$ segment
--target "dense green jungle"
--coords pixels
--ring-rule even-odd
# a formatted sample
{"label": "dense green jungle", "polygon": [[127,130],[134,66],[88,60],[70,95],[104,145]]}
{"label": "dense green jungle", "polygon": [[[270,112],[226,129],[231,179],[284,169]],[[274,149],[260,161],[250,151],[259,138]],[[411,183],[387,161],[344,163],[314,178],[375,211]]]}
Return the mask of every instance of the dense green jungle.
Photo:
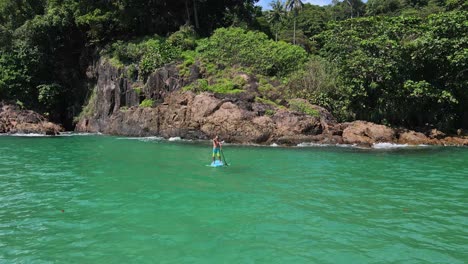
{"label": "dense green jungle", "polygon": [[[125,67],[127,74],[135,80],[144,82],[150,73],[168,63],[175,63],[182,77],[189,75],[191,65],[201,68],[201,77],[182,89],[198,92],[207,91],[220,94],[243,93],[243,79],[238,77],[239,72],[254,76],[259,83],[259,91],[254,100],[282,107],[291,107],[291,99],[301,98],[330,110],[339,121],[365,120],[396,127],[421,128],[437,128],[450,133],[468,126],[468,0],[370,0],[365,3],[359,0],[334,1],[328,6],[311,5],[299,0],[272,1],[267,11],[256,5],[257,0],[175,0],[167,1],[115,0],[0,0],[0,100],[15,103],[26,109],[33,109],[72,130],[74,123],[92,94],[95,84],[87,75],[88,68],[101,58],[106,58],[117,67]],[[152,101],[142,101],[140,107],[152,106]]]}

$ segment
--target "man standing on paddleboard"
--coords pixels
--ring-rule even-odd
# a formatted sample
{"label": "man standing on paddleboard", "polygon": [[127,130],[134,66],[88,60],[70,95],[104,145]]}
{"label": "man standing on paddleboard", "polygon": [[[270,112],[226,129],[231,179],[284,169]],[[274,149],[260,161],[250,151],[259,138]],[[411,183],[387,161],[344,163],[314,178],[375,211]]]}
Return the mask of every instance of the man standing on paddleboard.
{"label": "man standing on paddleboard", "polygon": [[215,162],[217,155],[218,160],[222,163],[220,154],[221,146],[221,141],[220,143],[219,138],[217,134],[213,140],[213,148],[212,161]]}

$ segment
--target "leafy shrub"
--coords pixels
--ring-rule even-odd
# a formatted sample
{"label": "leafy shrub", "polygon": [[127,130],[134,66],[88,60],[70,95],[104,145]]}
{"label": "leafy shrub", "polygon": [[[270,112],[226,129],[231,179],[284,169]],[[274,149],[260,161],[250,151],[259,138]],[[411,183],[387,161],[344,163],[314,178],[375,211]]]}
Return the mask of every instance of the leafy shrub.
{"label": "leafy shrub", "polygon": [[255,100],[256,102],[265,104],[270,105],[272,106],[281,108],[282,106],[278,104],[275,102],[271,101],[271,100],[260,97],[256,97]]}
{"label": "leafy shrub", "polygon": [[195,63],[196,59],[196,52],[191,50],[187,50],[187,51],[182,52],[181,56],[183,60],[183,62],[182,63],[178,65],[179,73],[180,76],[183,77],[188,77],[190,74],[190,67]]}
{"label": "leafy shrub", "polygon": [[183,65],[186,67],[188,67],[194,64],[196,60],[196,55],[198,54],[194,51],[185,51],[182,53]]}
{"label": "leafy shrub", "polygon": [[317,116],[320,114],[319,113],[316,109],[312,108],[310,104],[306,101],[302,99],[293,99],[289,100],[289,108],[292,110],[296,111],[312,116]]}
{"label": "leafy shrub", "polygon": [[63,89],[60,85],[54,83],[52,84],[45,84],[39,85],[37,88],[39,92],[38,99],[38,100],[46,109],[48,111],[54,110],[54,109],[60,102]]}
{"label": "leafy shrub", "polygon": [[77,116],[79,117],[75,117],[73,121],[76,122],[77,122],[85,118],[91,118],[94,113],[96,109],[97,97],[97,88],[95,87],[92,91],[90,96],[89,97],[87,102],[84,107],[83,106],[81,113]]}
{"label": "leafy shrub", "polygon": [[146,42],[143,46],[145,51],[144,55],[142,56],[139,62],[139,66],[140,72],[144,75],[148,74],[167,63],[171,62],[179,58],[181,51],[177,48],[176,48],[165,42],[160,42],[156,40],[151,40]]}
{"label": "leafy shrub", "polygon": [[258,89],[261,94],[264,95],[268,94],[268,92],[274,89],[274,86],[270,83],[268,79],[267,79],[260,75],[258,83]]}
{"label": "leafy shrub", "polygon": [[208,91],[215,92],[213,93],[229,94],[233,94],[238,93],[243,91],[241,86],[230,79],[223,78],[218,80],[215,84],[208,86]]}
{"label": "leafy shrub", "polygon": [[232,94],[239,93],[243,91],[240,86],[232,81],[232,80],[224,78],[220,78],[222,79],[217,79],[214,83],[210,85],[206,79],[199,79],[197,80],[193,83],[185,87],[184,90],[190,90],[196,92],[210,92],[224,94]]}
{"label": "leafy shrub", "polygon": [[102,53],[110,58],[111,64],[117,67],[122,67],[126,65],[129,65],[127,72],[129,78],[135,78],[135,75],[142,76],[146,76],[163,65],[176,60],[180,58],[181,54],[181,50],[177,47],[173,46],[162,38],[157,36],[151,38],[147,38],[130,42],[118,41],[110,45],[111,46]]}
{"label": "leafy shrub", "polygon": [[197,80],[189,85],[185,86],[184,89],[186,91],[201,92],[208,91],[208,81],[205,79],[197,79]]}
{"label": "leafy shrub", "polygon": [[304,66],[303,68],[291,75],[287,82],[286,87],[282,95],[287,98],[303,98],[314,104],[324,107],[330,110],[338,120],[343,121],[350,119],[352,119],[352,113],[348,111],[349,93],[345,86],[342,86],[339,81],[338,71],[334,65],[319,57],[313,56]]}
{"label": "leafy shrub", "polygon": [[261,74],[285,76],[299,67],[306,61],[307,53],[300,47],[282,42],[276,42],[270,39],[263,33],[249,31],[239,28],[221,28],[216,30],[211,37],[200,41],[197,50],[202,58],[207,61],[230,66],[238,64],[254,69],[254,71]]}
{"label": "leafy shrub", "polygon": [[179,31],[176,32],[169,36],[167,40],[168,43],[175,47],[177,47],[182,50],[191,50],[195,49],[196,45],[196,33],[192,26],[185,26],[185,25],[180,27]]}
{"label": "leafy shrub", "polygon": [[153,106],[154,102],[152,99],[144,99],[140,104],[139,106],[145,108],[149,108]]}

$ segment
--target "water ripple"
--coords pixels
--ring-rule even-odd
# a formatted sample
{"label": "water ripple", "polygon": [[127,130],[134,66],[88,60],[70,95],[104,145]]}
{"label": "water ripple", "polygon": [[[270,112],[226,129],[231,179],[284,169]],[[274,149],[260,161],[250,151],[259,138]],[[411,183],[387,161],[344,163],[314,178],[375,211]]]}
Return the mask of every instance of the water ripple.
{"label": "water ripple", "polygon": [[71,260],[80,263],[318,263],[468,263],[468,164],[468,150],[461,148],[413,148],[381,150],[366,150],[330,147],[312,148],[266,148],[227,146],[225,152],[233,166],[216,169],[206,167],[210,159],[210,147],[203,142],[186,144],[149,140],[124,140],[104,136],[31,138],[0,137],[0,263],[67,263]]}

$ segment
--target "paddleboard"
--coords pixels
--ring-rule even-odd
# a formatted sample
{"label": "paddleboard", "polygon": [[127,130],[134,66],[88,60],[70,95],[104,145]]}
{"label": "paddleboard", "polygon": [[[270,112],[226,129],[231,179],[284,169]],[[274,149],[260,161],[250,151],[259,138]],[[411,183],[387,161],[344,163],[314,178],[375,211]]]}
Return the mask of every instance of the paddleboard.
{"label": "paddleboard", "polygon": [[218,160],[215,161],[210,164],[211,167],[219,167],[224,166],[223,162],[222,162]]}

